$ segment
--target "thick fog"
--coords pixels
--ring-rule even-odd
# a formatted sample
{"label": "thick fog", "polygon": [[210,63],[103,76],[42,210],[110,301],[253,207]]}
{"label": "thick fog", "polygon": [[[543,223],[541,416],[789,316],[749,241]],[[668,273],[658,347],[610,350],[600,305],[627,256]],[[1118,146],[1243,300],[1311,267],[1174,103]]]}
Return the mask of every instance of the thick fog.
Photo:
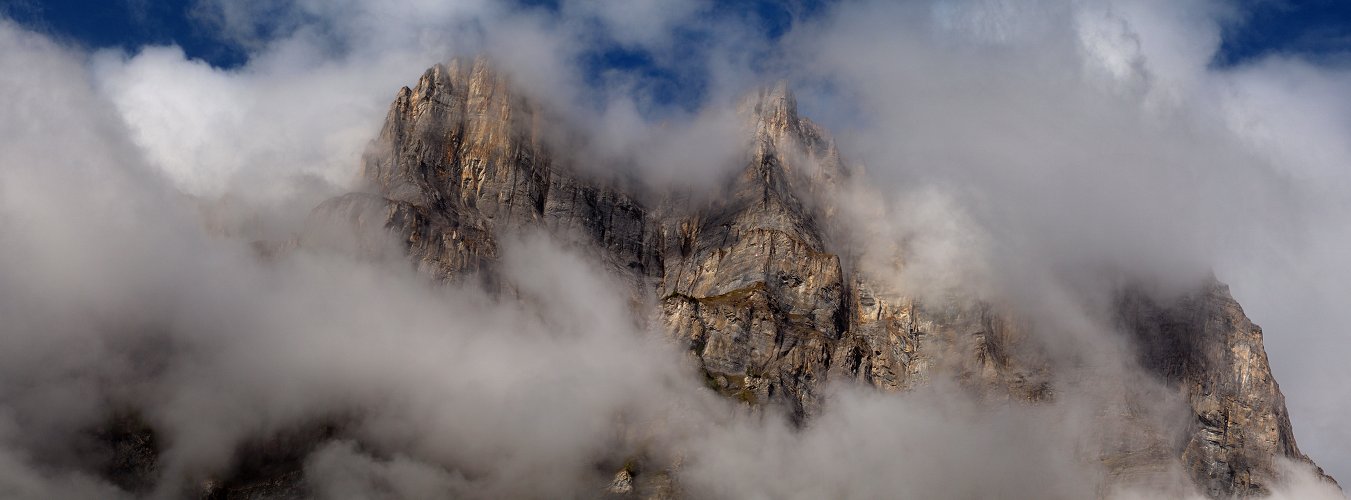
{"label": "thick fog", "polygon": [[[131,52],[75,47],[0,19],[0,496],[22,498],[115,498],[124,495],[96,475],[87,450],[100,423],[133,411],[163,433],[157,496],[171,497],[222,472],[242,444],[322,421],[346,430],[304,459],[306,473],[324,498],[529,497],[596,496],[628,456],[675,465],[681,488],[704,498],[947,497],[1082,498],[1105,493],[1123,498],[1191,494],[1181,483],[1105,492],[1086,446],[1107,381],[1134,386],[1127,397],[1166,402],[1170,397],[1126,363],[1129,351],[1093,309],[1121,275],[1182,289],[1214,271],[1263,329],[1273,370],[1285,393],[1300,447],[1336,478],[1351,477],[1351,434],[1338,418],[1351,410],[1350,357],[1351,215],[1351,73],[1339,63],[1276,55],[1227,69],[1210,65],[1225,27],[1246,21],[1243,9],[1221,2],[857,1],[829,5],[774,39],[734,18],[710,18],[711,2],[563,2],[555,9],[508,6],[500,2],[201,2],[195,6],[200,28],[249,48],[247,64],[227,70],[188,58],[175,46],[147,46]],[[555,112],[560,124],[589,132],[569,153],[581,164],[635,178],[652,187],[706,187],[737,166],[735,99],[758,86],[786,79],[796,90],[802,113],[832,130],[848,163],[867,172],[840,208],[868,269],[899,289],[920,295],[958,288],[1036,316],[1045,344],[1084,380],[1066,384],[1054,405],[988,404],[942,382],[899,396],[843,385],[830,387],[825,412],[805,428],[796,428],[772,408],[755,412],[706,390],[695,366],[588,250],[531,231],[504,238],[502,270],[515,292],[501,297],[467,285],[442,285],[414,272],[394,240],[375,253],[342,239],[260,259],[252,242],[290,239],[320,200],[352,189],[362,151],[376,134],[396,91],[437,61],[487,53],[525,94]],[[618,68],[594,75],[586,54],[613,45],[642,52],[694,93],[674,104],[658,96],[674,90]],[[1281,497],[1339,497],[1294,464]]]}

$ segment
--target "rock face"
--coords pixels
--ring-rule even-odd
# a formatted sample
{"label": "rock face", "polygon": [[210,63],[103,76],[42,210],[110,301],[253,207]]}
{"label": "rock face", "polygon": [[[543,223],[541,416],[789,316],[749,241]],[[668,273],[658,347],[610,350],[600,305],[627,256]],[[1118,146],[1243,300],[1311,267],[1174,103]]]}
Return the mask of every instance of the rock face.
{"label": "rock face", "polygon": [[1283,457],[1309,462],[1297,447],[1281,391],[1271,374],[1262,340],[1262,330],[1246,317],[1226,286],[1214,280],[1203,289],[1163,305],[1138,292],[1124,293],[1119,308],[1123,323],[1140,340],[1142,365],[1184,390],[1196,418],[1177,450],[1198,485],[1211,497],[1267,493],[1277,475],[1274,458]]}
{"label": "rock face", "polygon": [[651,209],[616,187],[587,180],[576,170],[557,163],[542,137],[540,113],[515,94],[481,59],[468,67],[458,62],[429,69],[413,89],[400,89],[380,136],[366,157],[363,175],[373,193],[356,193],[325,203],[320,213],[339,213],[363,224],[382,222],[401,236],[422,269],[444,279],[490,274],[498,233],[532,225],[589,239],[615,267],[656,292],[668,329],[700,358],[710,386],[731,397],[754,403],[785,404],[798,420],[812,414],[819,404],[818,387],[829,377],[853,378],[889,390],[901,390],[926,380],[935,367],[958,369],[964,379],[981,384],[1002,384],[1020,397],[1035,399],[1048,395],[1045,382],[1011,364],[1002,345],[1014,334],[1005,322],[981,306],[926,307],[911,300],[880,297],[859,274],[846,275],[838,252],[826,246],[823,224],[830,216],[829,194],[849,174],[826,131],[798,115],[795,99],[784,85],[745,98],[738,109],[747,120],[745,166],[710,203],[698,204],[661,199]]}
{"label": "rock face", "polygon": [[[414,89],[400,89],[378,140],[365,160],[364,174],[373,192],[334,200],[326,209],[364,203],[383,215],[384,224],[402,236],[411,255],[432,275],[451,279],[488,268],[495,254],[495,233],[532,225],[587,236],[617,268],[654,290],[669,332],[700,359],[709,387],[746,403],[786,405],[797,420],[809,418],[821,405],[819,390],[827,379],[851,379],[891,391],[902,391],[945,373],[975,391],[1034,402],[1054,397],[1046,367],[1014,354],[1024,334],[1016,323],[985,304],[958,298],[937,305],[879,292],[860,271],[847,271],[841,260],[847,249],[829,248],[824,229],[832,217],[831,192],[850,175],[827,132],[798,114],[794,96],[782,85],[747,97],[738,108],[748,124],[745,165],[713,203],[681,206],[666,198],[648,206],[614,186],[592,181],[554,158],[542,137],[548,122],[481,59],[468,66],[457,62],[427,70]],[[1196,418],[1186,439],[1158,459],[1179,459],[1197,485],[1212,497],[1265,493],[1278,475],[1273,461],[1280,456],[1308,462],[1296,447],[1281,393],[1271,376],[1258,328],[1248,320],[1222,284],[1217,283],[1168,305],[1125,291],[1118,307],[1122,324],[1140,341],[1142,365],[1184,393]]]}
{"label": "rock face", "polygon": [[656,228],[643,207],[620,190],[580,182],[573,171],[555,168],[542,136],[547,125],[529,101],[513,93],[506,83],[481,59],[468,66],[456,61],[428,69],[414,89],[400,89],[382,131],[364,159],[363,176],[379,197],[359,193],[328,202],[320,210],[345,210],[353,214],[383,211],[387,226],[398,230],[422,269],[438,277],[450,279],[485,270],[497,254],[495,235],[513,228],[541,225],[560,233],[573,232],[590,236],[615,263],[644,275],[661,271]]}
{"label": "rock face", "polygon": [[[799,115],[793,95],[782,85],[747,97],[738,108],[748,124],[745,165],[711,204],[680,206],[665,198],[647,206],[613,186],[589,181],[567,165],[556,162],[542,138],[542,117],[481,59],[468,68],[457,62],[427,70],[414,89],[402,88],[391,108],[385,127],[365,161],[364,175],[375,194],[353,194],[332,204],[371,203],[382,211],[385,225],[403,236],[410,253],[433,275],[451,279],[488,266],[495,254],[494,233],[513,227],[535,225],[588,236],[619,269],[655,291],[668,331],[700,359],[709,387],[747,403],[786,405],[797,420],[809,418],[820,406],[819,388],[826,379],[851,379],[891,391],[906,390],[943,372],[975,391],[1034,402],[1054,397],[1046,367],[1015,354],[1023,333],[1017,323],[984,304],[958,298],[937,305],[879,292],[863,274],[841,264],[848,250],[829,247],[824,229],[832,217],[831,192],[850,175],[827,132]],[[1196,419],[1185,440],[1154,459],[1179,459],[1199,488],[1214,497],[1263,493],[1278,476],[1273,462],[1278,456],[1308,462],[1296,447],[1280,391],[1271,376],[1258,327],[1253,325],[1219,282],[1173,303],[1158,303],[1141,293],[1123,292],[1118,309],[1122,325],[1139,340],[1141,365],[1184,393]]]}
{"label": "rock face", "polygon": [[[832,246],[833,197],[844,180],[864,173],[847,170],[827,132],[799,114],[793,95],[783,85],[748,96],[738,107],[747,124],[744,162],[720,193],[704,198],[675,194],[642,198],[619,182],[582,173],[558,153],[557,123],[519,94],[483,60],[431,67],[413,87],[399,90],[381,132],[364,158],[361,177],[367,189],[327,201],[315,210],[315,220],[340,220],[362,230],[392,231],[422,272],[443,280],[479,279],[494,287],[499,237],[532,226],[593,246],[618,274],[631,278],[636,295],[653,297],[669,334],[697,357],[709,388],[747,404],[783,406],[797,422],[807,421],[822,407],[821,391],[826,380],[851,380],[887,391],[904,391],[943,376],[984,397],[1035,403],[1056,399],[1052,369],[1027,352],[1028,327],[991,305],[963,297],[924,301],[887,291],[849,261],[850,249]],[[1139,291],[1123,291],[1116,308],[1121,327],[1140,345],[1140,365],[1185,396],[1192,422],[1184,438],[1102,458],[1107,469],[1179,462],[1199,489],[1213,497],[1262,494],[1278,479],[1277,458],[1309,462],[1296,446],[1282,397],[1268,366],[1258,326],[1253,325],[1219,282],[1182,299],[1163,303]],[[253,463],[247,476],[228,480],[210,494],[223,498],[250,497],[243,484],[289,492],[298,488],[294,470]],[[623,496],[639,490],[674,491],[667,475],[637,474],[627,466],[617,473],[608,493]],[[141,460],[119,459],[118,471],[154,466]],[[318,231],[300,236],[302,241],[323,239]]]}

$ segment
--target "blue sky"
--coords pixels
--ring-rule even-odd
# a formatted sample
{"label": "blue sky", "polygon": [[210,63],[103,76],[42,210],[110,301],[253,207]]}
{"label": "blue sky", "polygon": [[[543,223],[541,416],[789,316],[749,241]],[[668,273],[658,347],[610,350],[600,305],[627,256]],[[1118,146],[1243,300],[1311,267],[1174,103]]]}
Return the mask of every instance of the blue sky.
{"label": "blue sky", "polygon": [[205,60],[216,66],[234,67],[247,61],[247,53],[243,48],[215,37],[211,28],[205,25],[200,16],[195,15],[192,0],[0,0],[0,11],[24,26],[88,48],[119,47],[130,50],[143,45],[177,44],[191,57]]}
{"label": "blue sky", "polygon": [[[91,48],[116,47],[131,49],[148,44],[178,44],[190,57],[203,59],[218,67],[235,67],[247,61],[248,53],[245,48],[214,35],[213,30],[194,10],[195,0],[2,0],[0,12],[27,27]],[[1315,57],[1345,57],[1351,50],[1351,3],[1343,0],[1243,0],[1238,3],[1245,13],[1245,20],[1226,31],[1223,47],[1216,61],[1221,65],[1236,64],[1271,53],[1292,53]],[[787,31],[796,20],[822,13],[830,1],[802,0],[776,1],[739,0],[719,3],[712,15],[742,17],[748,26],[775,38]],[[595,54],[599,67],[627,69],[647,73],[656,78],[671,77],[652,67],[644,54],[627,52],[615,46],[613,51]],[[556,0],[519,0],[523,6],[549,9],[557,4]]]}
{"label": "blue sky", "polygon": [[[195,11],[195,0],[2,0],[0,4],[0,12],[27,27],[92,48],[119,47],[130,49],[147,44],[179,44],[189,57],[200,58],[220,67],[233,67],[245,63],[249,54],[245,48],[213,35],[213,30]],[[717,3],[710,16],[733,16],[743,19],[747,27],[758,29],[771,38],[776,38],[788,30],[796,18],[820,13],[825,2],[817,0],[735,0]],[[650,69],[642,55],[616,51],[597,55],[598,61],[610,66],[646,71]],[[556,10],[557,0],[517,0],[522,7]]]}
{"label": "blue sky", "polygon": [[[146,44],[180,46],[189,57],[204,60],[217,67],[230,68],[244,64],[250,55],[246,47],[220,36],[195,7],[196,0],[0,0],[0,12],[29,28],[87,48],[119,47],[131,51]],[[1293,54],[1321,60],[1342,60],[1351,54],[1351,2],[1340,0],[1242,0],[1237,3],[1243,18],[1226,29],[1222,46],[1214,61],[1217,66],[1233,66],[1273,53]],[[703,96],[699,69],[679,70],[654,64],[650,54],[615,45],[594,51],[584,65],[595,75],[616,70],[631,73],[648,82],[654,98],[663,103],[694,105]],[[718,3],[709,16],[732,17],[773,40],[789,30],[795,23],[826,12],[829,1],[805,0],[772,1],[744,0]],[[557,0],[519,0],[522,8],[556,10]],[[705,34],[694,26],[682,34],[694,43]]]}
{"label": "blue sky", "polygon": [[1344,0],[1246,0],[1239,3],[1247,12],[1245,20],[1225,33],[1222,48],[1216,59],[1218,65],[1231,65],[1272,53],[1296,54],[1317,59],[1332,58],[1344,58],[1351,54],[1351,2]]}
{"label": "blue sky", "polygon": [[[219,34],[197,7],[198,0],[0,0],[0,13],[29,28],[82,47],[93,49],[114,47],[133,52],[143,45],[179,45],[189,58],[200,59],[220,68],[238,67],[248,61],[249,49]],[[604,73],[618,70],[641,78],[657,104],[692,108],[702,101],[704,86],[702,68],[670,68],[654,63],[653,56],[641,50],[614,44],[597,48],[582,61],[594,83]],[[771,40],[779,38],[797,22],[822,14],[829,0],[736,0],[717,3],[706,16],[734,20]],[[557,11],[558,0],[515,0],[520,8]],[[696,25],[675,33],[693,48],[707,34]]]}
{"label": "blue sky", "polygon": [[[671,68],[654,64],[652,54],[616,45],[612,45],[591,53],[585,65],[592,77],[614,70],[634,73],[650,83],[653,98],[660,104],[677,104],[689,108],[702,101],[704,82],[702,68]],[[757,31],[769,40],[776,40],[788,31],[795,23],[822,14],[826,2],[811,0],[786,1],[740,0],[716,3],[714,9],[705,15],[712,17],[737,19],[748,29]],[[700,47],[700,39],[708,34],[695,27],[676,31],[676,35],[684,41],[683,46]],[[547,4],[551,2],[525,2],[536,4]]]}

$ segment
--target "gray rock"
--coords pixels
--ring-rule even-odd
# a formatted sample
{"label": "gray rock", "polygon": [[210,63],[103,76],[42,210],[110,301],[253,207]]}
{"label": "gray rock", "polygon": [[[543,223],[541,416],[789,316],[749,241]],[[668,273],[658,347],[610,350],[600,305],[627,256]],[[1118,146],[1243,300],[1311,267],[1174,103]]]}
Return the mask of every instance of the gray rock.
{"label": "gray rock", "polygon": [[1285,457],[1313,465],[1297,447],[1282,393],[1271,373],[1262,340],[1262,329],[1250,321],[1230,294],[1227,286],[1213,279],[1205,288],[1162,304],[1137,288],[1123,292],[1118,309],[1123,323],[1134,334],[1140,348],[1140,363],[1186,394],[1194,416],[1185,438],[1173,452],[1179,454],[1195,482],[1211,497],[1268,493],[1278,477],[1274,458]]}
{"label": "gray rock", "polygon": [[[850,176],[827,132],[798,114],[794,95],[782,84],[749,96],[737,106],[747,122],[746,163],[711,204],[693,205],[688,196],[670,195],[648,210],[637,198],[612,185],[587,178],[564,163],[555,163],[542,139],[540,116],[480,59],[467,71],[458,63],[429,69],[415,89],[400,90],[379,140],[366,160],[365,177],[390,207],[386,225],[405,238],[409,252],[436,276],[451,278],[485,266],[494,256],[493,233],[531,224],[587,236],[619,270],[654,288],[668,331],[699,357],[709,388],[750,405],[785,405],[800,422],[820,410],[820,388],[827,379],[851,379],[888,391],[904,391],[939,376],[952,376],[969,389],[988,397],[1036,402],[1055,398],[1050,369],[1020,348],[1028,332],[1016,321],[980,301],[956,296],[935,305],[879,292],[859,271],[846,272],[840,256],[849,252],[826,246],[834,188]],[[1140,364],[1185,393],[1196,419],[1185,442],[1175,447],[1161,436],[1142,447],[1105,453],[1104,462],[1119,475],[1179,459],[1201,489],[1213,497],[1264,493],[1277,478],[1276,456],[1310,462],[1296,447],[1281,393],[1271,376],[1258,330],[1218,282],[1171,305],[1158,303],[1139,293],[1125,292],[1118,308],[1121,322],[1141,343]]]}
{"label": "gray rock", "polygon": [[[355,236],[359,250],[379,254],[380,231],[392,231],[419,269],[441,280],[460,280],[476,275],[492,286],[500,236],[533,226],[596,248],[618,274],[631,278],[635,295],[654,296],[668,332],[698,359],[709,388],[748,405],[786,407],[796,422],[804,422],[822,409],[821,389],[827,380],[852,380],[885,391],[905,391],[944,376],[983,397],[1032,403],[1056,399],[1052,368],[1036,356],[1025,325],[992,306],[963,296],[925,302],[883,291],[848,261],[848,248],[832,248],[833,190],[851,176],[827,131],[798,115],[794,97],[784,84],[751,95],[737,106],[747,122],[744,163],[712,201],[682,193],[643,198],[620,182],[584,174],[550,149],[553,122],[481,59],[431,67],[414,87],[400,89],[380,133],[363,159],[364,191],[329,200],[316,209],[298,244],[312,246]],[[1274,463],[1279,456],[1311,463],[1296,447],[1282,395],[1270,373],[1259,328],[1250,322],[1222,284],[1217,283],[1174,301],[1159,301],[1135,289],[1123,291],[1116,308],[1122,327],[1140,344],[1139,364],[1184,395],[1192,421],[1182,440],[1155,434],[1146,418],[1131,415],[1129,400],[1122,403],[1120,434],[1144,436],[1105,447],[1102,462],[1117,479],[1155,473],[1179,462],[1200,489],[1212,497],[1263,494],[1279,479]],[[219,491],[243,492],[255,486],[284,497],[303,485],[295,457],[254,453],[218,486]],[[145,433],[131,429],[118,435],[118,461],[109,469],[121,484],[142,487],[134,471],[154,471],[152,446],[137,446]],[[608,494],[662,498],[679,496],[669,472],[641,473],[627,465],[614,476]],[[299,434],[318,439],[330,432]]]}

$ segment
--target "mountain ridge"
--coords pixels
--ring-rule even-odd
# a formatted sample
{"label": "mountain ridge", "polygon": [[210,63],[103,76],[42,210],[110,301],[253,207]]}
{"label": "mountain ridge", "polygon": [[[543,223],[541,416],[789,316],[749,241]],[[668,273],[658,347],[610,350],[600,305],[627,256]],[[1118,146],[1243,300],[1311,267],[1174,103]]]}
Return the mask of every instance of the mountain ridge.
{"label": "mountain ridge", "polygon": [[[833,234],[845,225],[839,204],[848,184],[867,178],[864,170],[847,166],[829,132],[797,113],[796,98],[785,82],[755,91],[735,105],[746,123],[744,153],[716,196],[646,192],[580,169],[563,153],[556,124],[485,58],[436,65],[395,95],[380,132],[361,159],[360,189],[319,204],[299,237],[281,250],[320,245],[335,231],[355,234],[360,252],[394,252],[437,282],[478,281],[491,291],[510,296],[513,285],[498,268],[504,236],[533,228],[591,250],[629,289],[636,309],[651,308],[655,321],[697,366],[707,388],[757,411],[782,411],[800,429],[826,410],[825,385],[843,383],[902,393],[950,379],[961,390],[991,404],[1040,405],[1075,397],[1074,367],[1052,361],[1032,321],[1003,304],[967,296],[914,297],[894,290],[859,263],[853,241]],[[1106,380],[1123,387],[1119,393],[1089,394],[1088,403],[1105,409],[1085,459],[1101,467],[1104,496],[1117,484],[1148,485],[1182,474],[1189,489],[1156,489],[1155,494],[1174,496],[1195,491],[1213,498],[1268,494],[1282,480],[1278,460],[1314,464],[1298,450],[1283,399],[1268,366],[1261,335],[1218,279],[1165,302],[1139,288],[1123,287],[1116,295],[1112,317],[1139,359],[1121,361],[1157,379],[1132,388],[1133,380]],[[298,455],[342,434],[342,422],[319,422],[236,453],[240,465],[201,488],[205,498],[298,498],[307,495]],[[609,495],[681,498],[680,461],[654,457],[606,457],[614,478]],[[131,489],[148,487],[157,454],[153,429],[129,416],[102,435],[117,450],[109,476]],[[1153,390],[1174,399],[1182,420],[1144,410]],[[392,233],[396,248],[385,247]]]}
{"label": "mountain ridge", "polygon": [[[619,192],[597,188],[592,203],[555,203],[558,192],[591,192],[564,168],[543,163],[533,133],[510,138],[519,142],[497,144],[501,152],[518,150],[510,188],[492,187],[485,192],[478,173],[462,186],[489,200],[485,213],[493,211],[492,196],[531,200],[508,207],[536,206],[533,214],[507,210],[509,220],[542,219],[551,231],[565,230],[575,220],[618,262],[655,284],[667,330],[697,356],[711,387],[729,396],[754,403],[785,403],[799,423],[820,410],[819,387],[827,379],[852,379],[886,390],[904,390],[947,371],[969,384],[1032,402],[1055,397],[1046,367],[1014,355],[1014,346],[1028,335],[1019,323],[981,301],[935,307],[907,298],[889,300],[878,295],[866,274],[840,262],[849,249],[829,248],[821,225],[833,215],[829,192],[849,175],[829,134],[797,113],[795,97],[783,82],[748,95],[737,107],[751,125],[750,156],[724,195],[686,217],[664,218]],[[1181,460],[1194,482],[1210,497],[1266,493],[1278,476],[1271,461],[1277,456],[1312,463],[1297,449],[1281,395],[1270,374],[1259,329],[1249,321],[1221,283],[1214,281],[1175,304],[1159,304],[1132,288],[1121,292],[1121,321],[1142,345],[1139,363],[1169,383],[1182,387],[1196,418],[1181,449],[1164,442],[1168,455]],[[481,58],[458,88],[469,90],[466,102],[475,103],[476,89],[503,89],[501,82],[482,69],[491,63]],[[437,95],[435,67],[421,79],[411,95]],[[492,159],[448,157],[474,173]],[[398,193],[399,185],[383,182],[385,170],[372,178],[377,193]],[[395,128],[403,130],[424,115],[414,112]],[[520,190],[517,178],[543,187]],[[403,91],[391,110],[391,118],[402,107]],[[502,96],[480,92],[485,102]],[[538,121],[512,116],[535,127]],[[1253,379],[1265,385],[1250,389]],[[390,226],[409,230],[391,219]],[[433,163],[427,171],[442,171]]]}

